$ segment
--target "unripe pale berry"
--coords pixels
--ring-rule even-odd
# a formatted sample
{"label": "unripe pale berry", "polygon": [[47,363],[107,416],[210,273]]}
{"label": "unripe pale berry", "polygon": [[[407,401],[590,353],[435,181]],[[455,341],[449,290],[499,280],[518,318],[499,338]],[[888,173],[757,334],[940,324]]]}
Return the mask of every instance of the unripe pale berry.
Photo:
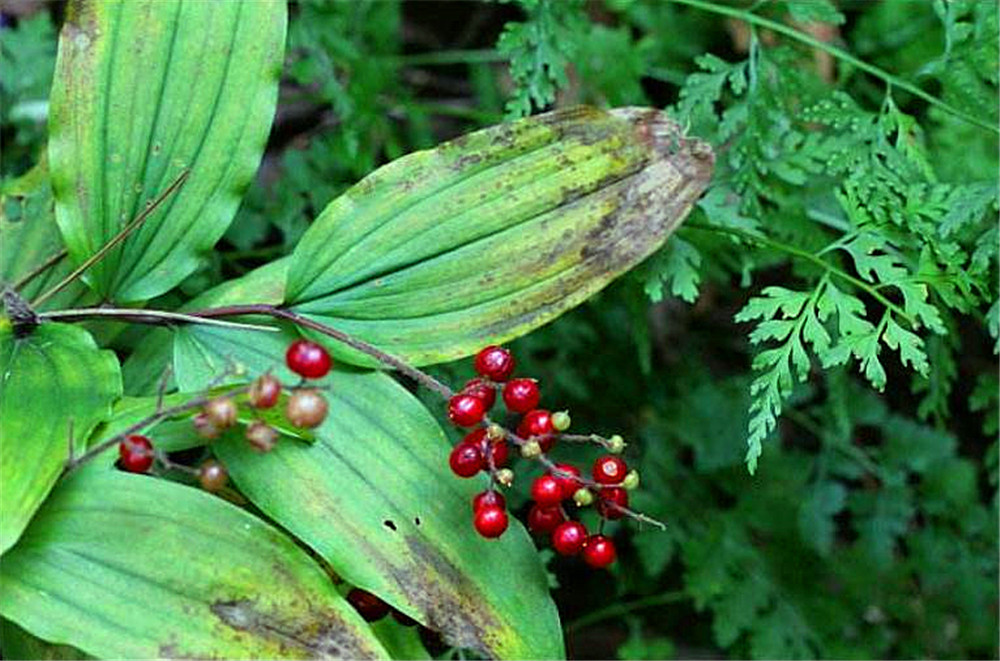
{"label": "unripe pale berry", "polygon": [[378,621],[387,615],[390,609],[389,605],[375,595],[359,588],[353,588],[347,595],[346,599],[366,621],[371,622]]}
{"label": "unripe pale berry", "polygon": [[506,434],[504,429],[501,425],[494,423],[490,423],[486,429],[487,436],[494,441],[498,441],[506,438]]}
{"label": "unripe pale berry", "polygon": [[593,535],[588,537],[584,545],[582,554],[585,562],[593,568],[600,569],[608,566],[614,562],[616,558],[616,551],[612,540],[602,535]]}
{"label": "unripe pale berry", "polygon": [[300,339],[293,342],[286,351],[286,363],[291,371],[307,379],[317,379],[326,376],[332,366],[332,360],[324,347],[310,340]]}
{"label": "unripe pale berry", "polygon": [[214,460],[208,460],[201,464],[198,473],[199,482],[203,489],[210,492],[216,492],[222,489],[228,483],[228,471],[222,464]]}
{"label": "unripe pale berry", "polygon": [[552,544],[557,553],[568,556],[574,555],[582,549],[587,538],[587,531],[582,523],[575,521],[566,521],[558,526],[553,532],[552,537]]}
{"label": "unripe pale berry", "polygon": [[625,513],[619,508],[628,507],[628,492],[624,489],[620,487],[603,487],[598,494],[597,507],[598,513],[603,517],[610,520],[620,519]]}
{"label": "unripe pale berry", "polygon": [[266,423],[260,420],[255,420],[248,425],[244,434],[253,449],[259,452],[266,453],[273,449],[279,437],[278,432]]}
{"label": "unripe pale berry", "polygon": [[576,504],[581,507],[585,507],[591,505],[594,501],[594,496],[590,489],[585,487],[580,487],[573,495],[573,499]]}
{"label": "unripe pale berry", "polygon": [[509,488],[512,484],[515,476],[513,470],[506,468],[504,468],[497,471],[495,475],[496,481],[505,488]]}
{"label": "unripe pale berry", "polygon": [[478,397],[483,400],[485,407],[487,411],[493,407],[496,399],[496,388],[481,378],[474,378],[466,383],[461,392],[464,394],[469,394]]}
{"label": "unripe pale berry", "polygon": [[486,505],[474,513],[474,527],[480,535],[486,538],[496,538],[502,535],[507,528],[508,524],[508,518],[504,509],[500,507],[491,505]]}
{"label": "unripe pale berry", "polygon": [[285,412],[287,419],[297,428],[314,428],[319,426],[326,418],[328,411],[328,404],[325,398],[317,389],[302,389],[294,392],[288,401]]}
{"label": "unripe pale berry", "polygon": [[567,411],[560,411],[552,414],[552,424],[555,430],[560,432],[565,431],[571,426],[571,417]]}
{"label": "unripe pale berry", "polygon": [[542,453],[541,445],[537,441],[531,440],[523,444],[520,449],[522,456],[526,458],[534,458],[540,456]]}
{"label": "unripe pale berry", "polygon": [[626,463],[620,457],[612,455],[604,455],[596,460],[593,466],[592,474],[595,481],[602,484],[616,485],[623,481],[628,470]]}
{"label": "unripe pale berry", "polygon": [[236,404],[228,397],[223,396],[212,399],[205,404],[203,412],[208,422],[220,430],[230,427],[236,423],[238,412]]}
{"label": "unripe pale berry", "polygon": [[483,456],[479,445],[475,443],[463,441],[455,446],[452,450],[449,459],[449,464],[452,470],[457,476],[466,478],[471,477],[478,473],[483,467]]}
{"label": "unripe pale berry", "polygon": [[626,444],[623,438],[619,435],[615,434],[610,437],[607,441],[606,448],[607,446],[608,451],[614,454],[619,454],[626,448]]}
{"label": "unripe pale berry", "polygon": [[456,425],[462,427],[471,427],[479,424],[482,420],[486,413],[487,408],[484,400],[479,397],[465,393],[458,393],[450,398],[448,405],[448,415],[450,420]]}
{"label": "unripe pale berry", "polygon": [[544,475],[535,479],[531,488],[531,497],[540,505],[544,507],[558,505],[562,499],[562,485],[556,478],[550,475]]}
{"label": "unripe pale berry", "polygon": [[527,521],[529,529],[535,533],[549,533],[566,520],[560,506],[546,507],[539,504],[534,504],[528,514]]}
{"label": "unripe pale berry", "polygon": [[527,378],[520,378],[512,380],[505,384],[502,395],[505,404],[508,410],[514,413],[525,413],[536,407],[540,400],[540,392],[536,380]]}
{"label": "unripe pale berry", "polygon": [[152,465],[155,457],[152,443],[148,437],[142,435],[135,434],[127,436],[119,445],[120,463],[121,468],[128,472],[139,473],[146,473]]}
{"label": "unripe pale berry", "polygon": [[476,495],[473,500],[473,512],[477,511],[485,506],[493,506],[505,508],[505,499],[503,495],[497,491],[493,490],[487,490]]}
{"label": "unripe pale berry", "polygon": [[279,400],[281,392],[281,383],[277,378],[269,374],[264,374],[257,378],[252,384],[248,393],[248,399],[252,407],[259,409],[267,409],[276,405]]}
{"label": "unripe pale berry", "polygon": [[638,471],[633,469],[628,472],[622,482],[622,487],[627,490],[633,490],[639,486],[640,480]]}
{"label": "unripe pale berry", "polygon": [[509,351],[498,346],[492,345],[481,350],[475,358],[474,365],[477,373],[486,378],[496,382],[502,382],[507,380],[513,372],[515,367],[515,360]]}

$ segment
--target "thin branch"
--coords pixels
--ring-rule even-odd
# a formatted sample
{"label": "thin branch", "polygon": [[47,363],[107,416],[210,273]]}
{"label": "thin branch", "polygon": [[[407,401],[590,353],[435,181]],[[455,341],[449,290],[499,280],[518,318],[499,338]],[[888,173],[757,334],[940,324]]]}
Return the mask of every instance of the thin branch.
{"label": "thin branch", "polygon": [[[118,444],[128,436],[136,433],[164,419],[202,407],[210,401],[215,395],[205,395],[174,406],[162,409],[132,425],[118,434],[94,446],[78,457],[68,461],[62,474],[67,475],[79,466]],[[237,396],[248,393],[251,386],[245,386],[228,392],[228,396]]]}
{"label": "thin branch", "polygon": [[246,330],[269,332],[280,332],[280,329],[270,326],[225,321],[176,312],[130,308],[79,308],[38,313],[38,319],[46,320],[76,321],[86,319],[102,318],[136,323],[159,324],[188,323]]}
{"label": "thin branch", "polygon": [[690,6],[701,10],[732,17],[763,27],[791,38],[812,47],[825,52],[857,68],[878,78],[892,86],[906,91],[966,122],[995,133],[1000,133],[1000,128],[963,111],[928,93],[916,86],[876,66],[859,59],[842,49],[782,23],[774,21],[744,10],[701,0],[670,0],[675,3]]}
{"label": "thin branch", "polygon": [[336,329],[293,312],[267,304],[247,304],[211,308],[190,312],[189,315],[201,318],[208,318],[253,315],[264,315],[290,321],[296,325],[311,329],[328,336],[375,359],[380,363],[394,369],[447,399],[453,396],[454,392],[448,386],[429,375],[374,346]]}
{"label": "thin branch", "polygon": [[567,632],[576,630],[610,619],[617,618],[632,612],[652,607],[683,601],[689,598],[686,592],[682,590],[677,590],[647,597],[630,602],[614,604],[583,616],[568,624],[566,628]]}
{"label": "thin branch", "polygon": [[127,225],[96,252],[88,258],[77,268],[56,285],[35,299],[32,303],[32,307],[36,308],[81,276],[85,271],[105,257],[109,252],[143,224],[146,219],[171,195],[182,187],[190,174],[190,170],[184,170],[165,190],[150,203]]}
{"label": "thin branch", "polygon": [[12,285],[12,288],[16,291],[20,290],[36,277],[57,264],[68,255],[68,251],[64,249],[49,257],[36,267],[30,271]]}

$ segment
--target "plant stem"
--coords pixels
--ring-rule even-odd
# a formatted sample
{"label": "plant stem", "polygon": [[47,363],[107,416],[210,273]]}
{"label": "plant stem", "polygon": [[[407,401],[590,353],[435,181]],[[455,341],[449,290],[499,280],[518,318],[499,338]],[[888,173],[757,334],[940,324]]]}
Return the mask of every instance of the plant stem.
{"label": "plant stem", "polygon": [[624,603],[617,603],[585,615],[566,625],[567,632],[574,631],[597,623],[602,621],[619,617],[629,613],[648,608],[682,601],[689,598],[685,591],[678,590],[655,595]]}
{"label": "plant stem", "polygon": [[791,245],[776,241],[765,236],[737,228],[718,226],[694,222],[690,222],[683,225],[687,228],[722,233],[742,238],[805,260],[821,268],[828,273],[838,277],[865,291],[885,307],[909,322],[913,326],[917,325],[915,320],[899,306],[888,299],[873,286],[847,273],[812,253]]}
{"label": "plant stem", "polygon": [[201,317],[182,313],[156,310],[148,310],[128,308],[81,308],[38,313],[39,320],[51,320],[74,321],[93,318],[110,318],[116,320],[138,323],[189,323],[246,330],[270,332],[279,332],[279,329],[269,326],[233,322]]}
{"label": "plant stem", "polygon": [[388,366],[413,379],[422,385],[448,399],[455,393],[448,386],[429,375],[413,367],[401,360],[365,342],[327,325],[290,311],[267,304],[246,304],[204,309],[189,313],[192,317],[207,318],[252,315],[264,315],[286,320],[300,326],[314,330],[330,337],[373,358],[382,364]]}
{"label": "plant stem", "polygon": [[743,20],[749,23],[772,30],[812,47],[821,50],[878,78],[890,85],[906,91],[966,122],[999,134],[1000,129],[943,101],[912,84],[874,65],[866,63],[842,49],[782,23],[765,18],[744,10],[717,4],[703,0],[671,0],[672,2],[689,6],[698,9]]}
{"label": "plant stem", "polygon": [[69,254],[67,250],[63,249],[49,257],[38,266],[33,269],[26,274],[11,286],[16,291],[20,290],[36,277],[58,263]]}
{"label": "plant stem", "polygon": [[172,194],[181,188],[191,171],[185,169],[167,188],[150,203],[127,225],[96,252],[88,258],[78,267],[52,288],[35,299],[32,303],[32,307],[36,308],[81,276],[85,271],[105,257],[109,252],[143,224],[146,219]]}
{"label": "plant stem", "polygon": [[498,63],[508,61],[509,58],[492,49],[482,49],[478,50],[461,50],[441,51],[397,56],[389,58],[403,66],[422,66],[468,64]]}

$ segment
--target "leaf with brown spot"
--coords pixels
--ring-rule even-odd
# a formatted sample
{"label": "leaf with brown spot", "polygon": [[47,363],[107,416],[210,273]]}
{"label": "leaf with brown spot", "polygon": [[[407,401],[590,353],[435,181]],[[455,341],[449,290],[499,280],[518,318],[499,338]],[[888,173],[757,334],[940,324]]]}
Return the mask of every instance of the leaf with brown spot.
{"label": "leaf with brown spot", "polygon": [[[289,265],[285,303],[297,312],[333,326],[416,364],[429,364],[468,355],[487,344],[512,339],[551,320],[580,303],[659,248],[690,210],[710,179],[715,157],[707,143],[685,137],[680,127],[661,111],[639,108],[604,110],[575,107],[485,129],[429,150],[413,153],[382,167],[330,204],[297,244]],[[337,346],[342,358],[361,365],[372,366],[370,358]]]}
{"label": "leaf with brown spot", "polygon": [[340,596],[323,570],[286,536],[254,516],[204,492],[164,480],[122,473],[93,463],[59,484],[0,567],[0,613],[32,634],[53,643],[68,644],[98,658],[388,658],[388,654],[359,615]]}

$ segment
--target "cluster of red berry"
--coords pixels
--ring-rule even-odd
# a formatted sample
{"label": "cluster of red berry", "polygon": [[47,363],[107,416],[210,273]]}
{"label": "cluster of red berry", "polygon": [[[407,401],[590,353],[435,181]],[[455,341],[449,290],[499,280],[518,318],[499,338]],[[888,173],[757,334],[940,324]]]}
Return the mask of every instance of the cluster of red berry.
{"label": "cluster of red berry", "polygon": [[[614,562],[617,555],[612,540],[600,534],[590,535],[582,523],[570,519],[563,504],[569,500],[579,508],[595,503],[598,514],[604,519],[618,519],[628,511],[628,490],[638,485],[638,473],[629,470],[623,459],[612,453],[595,461],[592,471],[593,480],[583,478],[579,469],[571,464],[553,464],[545,457],[571,423],[567,412],[552,413],[538,407],[541,398],[537,381],[529,378],[512,378],[516,361],[508,350],[491,345],[480,351],[475,358],[475,369],[480,376],[469,381],[448,403],[448,416],[458,427],[477,427],[453,448],[449,460],[452,471],[460,477],[469,478],[484,470],[490,473],[490,488],[473,499],[473,526],[482,537],[495,538],[504,534],[509,522],[504,497],[494,485],[510,486],[515,474],[506,467],[509,456],[508,440],[518,445],[522,456],[542,460],[550,470],[532,483],[531,493],[534,504],[526,517],[531,532],[551,535],[553,547],[562,555],[581,555],[590,567],[603,568]],[[486,415],[495,405],[497,388],[502,388],[502,399],[508,412],[521,415],[515,434],[490,421]],[[624,443],[618,435],[608,439],[600,439],[614,454],[622,451]]]}
{"label": "cluster of red berry", "polygon": [[[292,388],[284,412],[288,421],[295,427],[309,429],[319,426],[327,416],[328,402],[317,388],[297,386]],[[240,408],[232,396],[223,395],[207,400],[193,419],[194,430],[201,437],[209,440],[217,438],[224,431],[237,423]],[[305,380],[322,378],[328,374],[332,366],[332,360],[325,348],[314,342],[301,339],[295,341],[288,347],[285,358],[288,368]],[[157,457],[152,441],[146,436],[134,434],[125,437],[119,444],[120,467],[127,472],[142,473],[148,472]],[[279,379],[270,374],[264,374],[256,379],[246,391],[247,404],[254,411],[270,409],[278,404],[284,387]],[[243,435],[256,451],[269,452],[277,442],[280,433],[259,417],[247,425]],[[213,492],[221,490],[228,481],[228,473],[222,464],[214,460],[208,460],[195,472],[203,489]],[[167,467],[184,468],[170,462],[164,457],[159,458]]]}

